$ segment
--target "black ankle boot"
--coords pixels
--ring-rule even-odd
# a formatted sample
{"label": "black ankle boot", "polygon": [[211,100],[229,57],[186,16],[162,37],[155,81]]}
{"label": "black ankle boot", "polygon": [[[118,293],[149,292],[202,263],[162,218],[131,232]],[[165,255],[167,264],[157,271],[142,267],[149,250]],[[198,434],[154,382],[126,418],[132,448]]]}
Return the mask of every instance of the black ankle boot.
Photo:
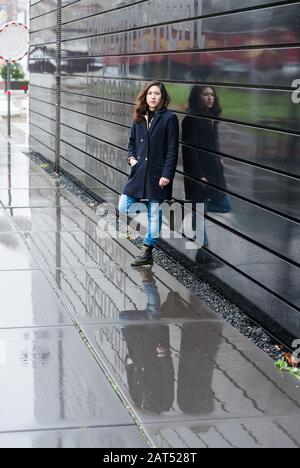
{"label": "black ankle boot", "polygon": [[153,259],[152,252],[154,247],[153,246],[143,245],[142,250],[140,254],[131,264],[132,266],[136,266],[136,267],[140,266],[144,266],[153,265]]}

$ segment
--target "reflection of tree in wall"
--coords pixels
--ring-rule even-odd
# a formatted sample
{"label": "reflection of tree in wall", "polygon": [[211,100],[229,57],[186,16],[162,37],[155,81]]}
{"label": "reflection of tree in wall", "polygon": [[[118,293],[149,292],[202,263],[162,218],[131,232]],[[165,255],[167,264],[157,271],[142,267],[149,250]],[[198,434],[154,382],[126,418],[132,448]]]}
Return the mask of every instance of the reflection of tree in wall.
{"label": "reflection of tree in wall", "polygon": [[[14,80],[23,80],[25,76],[22,66],[18,63],[15,63],[11,64],[11,79]],[[1,75],[3,80],[6,80],[7,76],[7,65],[4,65],[1,70]]]}

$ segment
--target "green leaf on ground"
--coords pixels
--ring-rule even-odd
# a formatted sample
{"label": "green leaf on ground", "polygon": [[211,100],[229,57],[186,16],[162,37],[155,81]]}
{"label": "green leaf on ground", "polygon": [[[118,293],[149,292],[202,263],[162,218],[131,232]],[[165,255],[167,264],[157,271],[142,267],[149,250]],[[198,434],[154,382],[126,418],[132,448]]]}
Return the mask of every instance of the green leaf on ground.
{"label": "green leaf on ground", "polygon": [[279,369],[280,371],[289,373],[297,379],[300,380],[300,368],[290,367],[287,362],[283,359],[276,362],[275,363],[275,367]]}

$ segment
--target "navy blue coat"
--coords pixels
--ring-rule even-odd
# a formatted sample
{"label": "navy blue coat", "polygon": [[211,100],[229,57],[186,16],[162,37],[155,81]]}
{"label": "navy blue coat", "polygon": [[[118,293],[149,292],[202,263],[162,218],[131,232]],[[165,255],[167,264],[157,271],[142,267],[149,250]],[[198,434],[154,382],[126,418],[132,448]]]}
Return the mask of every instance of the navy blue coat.
{"label": "navy blue coat", "polygon": [[[167,109],[155,112],[149,131],[145,120],[140,123],[134,122],[131,133],[128,150],[128,157],[135,156],[138,162],[132,169],[127,183],[123,191],[124,195],[146,200],[154,199],[159,201],[170,200],[172,197],[173,181],[175,174],[178,158],[179,134],[179,124],[177,116],[172,112]],[[161,177],[165,177],[171,181],[169,185],[163,188],[159,188],[159,181]]]}

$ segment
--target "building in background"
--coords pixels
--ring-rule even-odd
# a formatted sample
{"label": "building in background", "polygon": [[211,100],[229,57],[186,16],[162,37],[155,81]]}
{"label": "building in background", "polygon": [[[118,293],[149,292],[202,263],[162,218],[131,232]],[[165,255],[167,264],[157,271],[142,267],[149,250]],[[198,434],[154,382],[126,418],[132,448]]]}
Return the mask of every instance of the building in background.
{"label": "building in background", "polygon": [[0,0],[0,27],[8,21],[9,21],[9,18],[13,18],[14,14],[14,9],[13,2],[6,0]]}
{"label": "building in background", "polygon": [[30,0],[0,0],[0,27],[7,22],[12,21],[17,21],[27,25],[29,24],[29,8]]}
{"label": "building in background", "polygon": [[[206,222],[207,246],[189,250],[185,239],[168,242],[186,259],[197,263],[203,277],[248,311],[253,318],[290,345],[292,337],[300,337],[300,273],[299,227],[300,213],[300,106],[292,101],[292,83],[300,77],[300,2],[272,0],[184,0],[111,1],[95,0],[63,1],[62,25],[57,25],[56,0],[31,1],[31,92],[30,147],[51,161],[60,156],[61,167],[97,196],[116,205],[128,174],[126,149],[135,99],[144,82],[154,79],[164,80],[172,99],[171,109],[177,112],[182,129],[179,165],[174,186],[176,200],[205,199],[207,206]],[[213,86],[223,112],[212,117],[203,111],[200,97],[204,86]],[[60,48],[56,44],[61,26],[61,88],[57,89],[56,74]],[[57,120],[57,105],[60,110],[61,124]],[[60,154],[55,153],[60,138]]]}

